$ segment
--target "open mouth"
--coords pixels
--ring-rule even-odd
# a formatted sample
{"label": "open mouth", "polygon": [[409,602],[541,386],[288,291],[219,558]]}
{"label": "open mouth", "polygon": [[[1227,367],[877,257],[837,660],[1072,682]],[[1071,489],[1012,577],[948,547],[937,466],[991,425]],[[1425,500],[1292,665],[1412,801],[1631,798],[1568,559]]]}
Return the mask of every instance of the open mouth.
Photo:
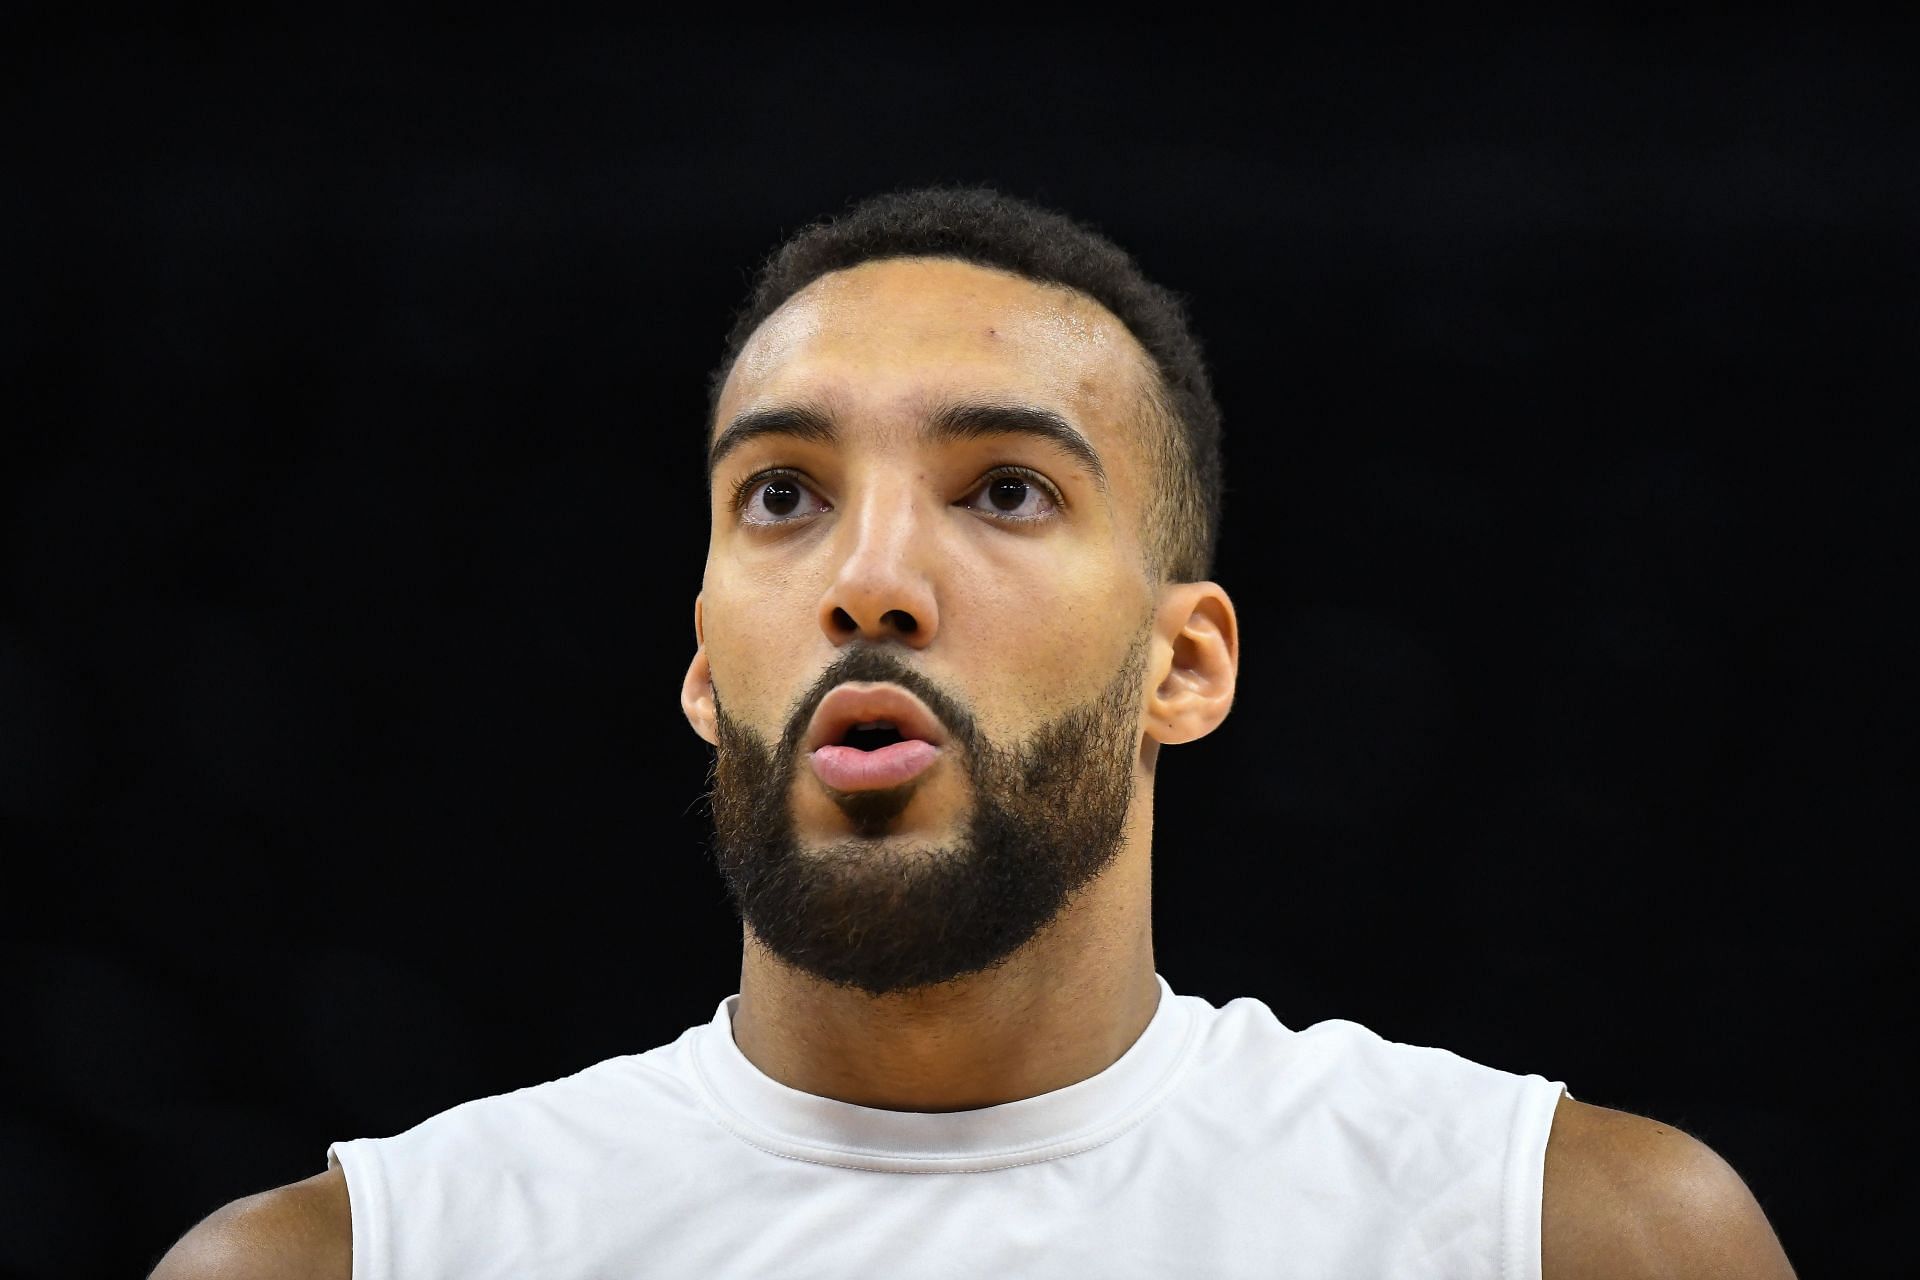
{"label": "open mouth", "polygon": [[832,691],[818,706],[804,745],[813,773],[829,789],[845,793],[901,787],[926,773],[940,757],[947,737],[939,720],[919,700],[897,686],[881,682],[846,683]]}
{"label": "open mouth", "polygon": [[907,740],[892,722],[881,720],[851,726],[843,737],[841,745],[865,752],[871,752]]}

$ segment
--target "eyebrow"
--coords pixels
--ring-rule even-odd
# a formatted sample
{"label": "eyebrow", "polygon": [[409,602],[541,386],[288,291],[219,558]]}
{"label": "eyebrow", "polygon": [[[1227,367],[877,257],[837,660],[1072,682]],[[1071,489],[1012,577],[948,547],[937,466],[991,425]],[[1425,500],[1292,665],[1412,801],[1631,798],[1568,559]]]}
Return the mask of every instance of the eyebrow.
{"label": "eyebrow", "polygon": [[[1106,471],[1097,451],[1080,431],[1057,412],[1033,406],[958,401],[938,406],[924,421],[923,436],[934,442],[960,442],[1001,435],[1022,435],[1045,440],[1083,466],[1103,493],[1108,490]],[[724,457],[759,436],[777,435],[819,444],[832,444],[839,436],[832,417],[814,406],[794,405],[751,410],[738,416],[717,433],[708,452],[709,483]]]}
{"label": "eyebrow", "polygon": [[707,465],[709,485],[720,463],[727,455],[757,438],[776,435],[815,443],[830,444],[837,438],[837,429],[829,415],[812,406],[794,405],[751,410],[738,416],[716,434],[708,450]]}
{"label": "eyebrow", "polygon": [[998,435],[1024,435],[1046,440],[1084,466],[1102,493],[1107,490],[1106,470],[1098,454],[1086,437],[1057,412],[1031,406],[963,402],[944,405],[936,409],[927,420],[924,432],[929,439],[944,442],[958,442]]}

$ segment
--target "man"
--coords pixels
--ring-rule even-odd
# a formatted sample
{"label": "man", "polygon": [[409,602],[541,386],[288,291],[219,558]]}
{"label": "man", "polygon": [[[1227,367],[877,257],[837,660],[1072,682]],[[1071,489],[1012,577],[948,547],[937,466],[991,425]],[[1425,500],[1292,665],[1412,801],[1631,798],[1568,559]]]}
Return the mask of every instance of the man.
{"label": "man", "polygon": [[1749,1189],[1712,1150],[1668,1125],[1572,1100],[1557,1082],[1502,1071],[1335,1020],[1295,1032],[1250,998],[1219,1007],[1174,994],[1154,969],[1148,902],[1153,795],[1161,748],[1203,738],[1230,710],[1240,657],[1234,604],[1207,575],[1219,516],[1219,426],[1206,372],[1180,306],[1110,243],[1065,218],[987,191],[928,190],[875,199],[795,237],[768,262],[715,377],[708,447],[713,524],[682,707],[715,750],[715,854],[745,925],[740,993],[671,1045],[443,1113],[392,1139],[336,1143],[325,1174],[227,1206],[196,1228],[161,1262],[156,1277],[1040,1276],[1789,1277],[1792,1270]]}

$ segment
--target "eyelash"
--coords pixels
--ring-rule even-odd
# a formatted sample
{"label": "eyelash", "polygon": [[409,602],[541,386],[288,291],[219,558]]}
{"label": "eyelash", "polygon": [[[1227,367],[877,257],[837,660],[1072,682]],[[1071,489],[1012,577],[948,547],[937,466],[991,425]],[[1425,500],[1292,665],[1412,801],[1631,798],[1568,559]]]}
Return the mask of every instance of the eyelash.
{"label": "eyelash", "polygon": [[[1045,494],[1057,510],[1064,509],[1066,504],[1058,489],[1042,475],[1029,469],[1013,465],[1001,465],[983,473],[968,492],[973,492],[999,478],[1011,477],[1032,483]],[[805,486],[805,478],[795,469],[782,467],[764,470],[745,477],[735,484],[730,503],[736,521],[758,488],[771,480],[789,478]],[[999,521],[1016,524],[1035,523],[1050,518],[1046,516],[1012,516],[997,512],[991,514]]]}

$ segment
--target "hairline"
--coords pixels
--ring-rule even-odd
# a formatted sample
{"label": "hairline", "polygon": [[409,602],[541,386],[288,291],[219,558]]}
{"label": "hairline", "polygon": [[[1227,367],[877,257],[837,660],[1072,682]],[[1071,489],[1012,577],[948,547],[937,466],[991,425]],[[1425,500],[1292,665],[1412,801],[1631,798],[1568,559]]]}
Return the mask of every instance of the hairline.
{"label": "hairline", "polygon": [[1072,285],[959,253],[889,253],[876,254],[817,274],[790,293],[762,317],[731,352],[711,387],[702,449],[710,451],[720,424],[717,410],[739,360],[753,340],[769,321],[822,281],[874,263],[909,261],[948,261],[1018,279],[1043,288],[1059,291],[1097,307],[1134,345],[1137,365],[1146,376],[1148,402],[1167,427],[1173,427],[1179,418],[1169,402],[1170,384],[1159,362],[1125,320],[1094,295]]}

